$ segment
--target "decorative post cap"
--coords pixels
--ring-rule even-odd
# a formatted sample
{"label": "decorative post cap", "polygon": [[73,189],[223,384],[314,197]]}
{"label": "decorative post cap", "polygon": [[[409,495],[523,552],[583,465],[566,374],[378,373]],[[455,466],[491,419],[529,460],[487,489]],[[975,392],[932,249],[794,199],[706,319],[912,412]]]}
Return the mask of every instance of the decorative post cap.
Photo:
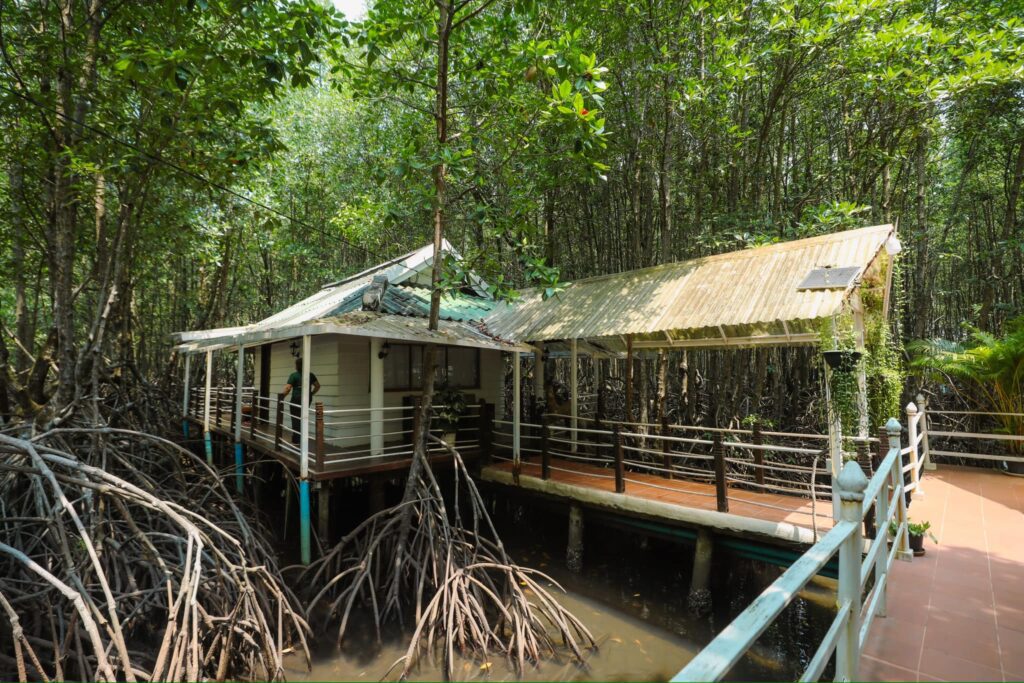
{"label": "decorative post cap", "polygon": [[908,415],[916,414],[918,411],[918,409],[914,402],[907,403],[906,409],[905,409]]}
{"label": "decorative post cap", "polygon": [[892,436],[898,435],[902,432],[902,427],[899,421],[896,418],[892,417],[886,422],[885,428],[888,434]]}
{"label": "decorative post cap", "polygon": [[839,493],[841,500],[851,502],[858,502],[863,500],[864,496],[864,492],[868,485],[868,480],[859,464],[854,460],[848,460],[843,467],[837,479]]}

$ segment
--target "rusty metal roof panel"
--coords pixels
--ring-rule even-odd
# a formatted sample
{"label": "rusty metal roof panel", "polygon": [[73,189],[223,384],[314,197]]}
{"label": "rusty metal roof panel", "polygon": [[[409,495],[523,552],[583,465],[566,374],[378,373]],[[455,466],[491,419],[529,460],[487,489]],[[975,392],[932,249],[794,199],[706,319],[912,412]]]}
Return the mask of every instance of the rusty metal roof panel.
{"label": "rusty metal roof panel", "polygon": [[798,290],[800,284],[815,267],[856,267],[864,273],[893,231],[892,225],[880,225],[616,274],[596,277],[569,283],[559,295],[543,301],[538,290],[526,291],[518,303],[500,305],[486,320],[490,330],[503,337],[527,341],[581,338],[603,338],[627,335],[662,336],[710,336],[714,330],[760,327],[830,317],[841,308],[850,290]]}

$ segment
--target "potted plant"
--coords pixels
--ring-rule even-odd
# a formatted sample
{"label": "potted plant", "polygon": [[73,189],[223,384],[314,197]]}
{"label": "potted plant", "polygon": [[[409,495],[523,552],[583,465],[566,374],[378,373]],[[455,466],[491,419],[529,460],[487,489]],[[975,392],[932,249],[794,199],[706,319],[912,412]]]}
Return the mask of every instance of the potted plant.
{"label": "potted plant", "polygon": [[444,385],[435,393],[434,402],[439,425],[443,433],[442,439],[451,447],[456,447],[456,435],[459,419],[467,412],[467,405],[465,395],[457,389]]}
{"label": "potted plant", "polygon": [[[907,524],[908,540],[910,548],[913,552],[914,556],[921,556],[925,555],[924,538],[926,534],[933,542],[938,543],[937,538],[930,531],[930,522],[926,521],[916,523],[908,519]],[[892,520],[890,524],[890,532],[894,537],[898,528],[896,520]]]}

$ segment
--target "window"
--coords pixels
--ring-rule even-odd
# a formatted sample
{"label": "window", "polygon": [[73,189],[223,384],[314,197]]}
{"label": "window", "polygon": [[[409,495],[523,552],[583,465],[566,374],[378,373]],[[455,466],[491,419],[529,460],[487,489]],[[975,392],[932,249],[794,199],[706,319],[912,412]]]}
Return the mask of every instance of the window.
{"label": "window", "polygon": [[[384,389],[391,391],[406,391],[419,389],[422,379],[423,355],[424,347],[420,345],[390,344],[388,354],[384,360]],[[479,349],[464,347],[439,347],[438,352],[438,364],[436,381],[440,384],[446,382],[453,388],[462,389],[475,389],[480,387],[480,356]]]}

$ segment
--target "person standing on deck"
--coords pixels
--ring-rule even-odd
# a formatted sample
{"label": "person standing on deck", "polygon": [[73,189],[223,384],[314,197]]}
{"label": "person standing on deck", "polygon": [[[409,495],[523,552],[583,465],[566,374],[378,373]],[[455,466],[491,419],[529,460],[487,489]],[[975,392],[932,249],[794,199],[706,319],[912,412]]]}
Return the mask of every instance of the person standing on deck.
{"label": "person standing on deck", "polygon": [[[296,445],[300,444],[301,424],[301,411],[302,389],[303,385],[301,373],[302,369],[302,358],[296,358],[295,364],[296,370],[289,375],[287,382],[281,393],[285,395],[291,392],[290,400],[290,408],[292,428],[292,443]],[[315,374],[310,372],[308,377],[310,390],[309,402],[311,406],[313,397],[320,389],[320,384]]]}

